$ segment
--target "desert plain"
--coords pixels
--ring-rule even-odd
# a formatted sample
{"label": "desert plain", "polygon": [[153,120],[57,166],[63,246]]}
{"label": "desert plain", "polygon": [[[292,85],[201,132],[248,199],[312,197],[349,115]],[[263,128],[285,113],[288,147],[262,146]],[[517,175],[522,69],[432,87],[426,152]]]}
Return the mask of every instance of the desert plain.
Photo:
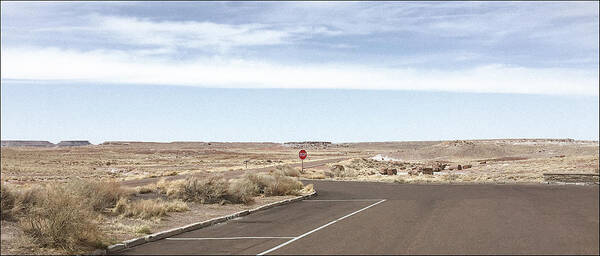
{"label": "desert plain", "polygon": [[[313,193],[312,180],[366,181],[405,184],[555,184],[598,185],[598,165],[599,141],[583,141],[568,139],[495,139],[490,140],[417,141],[401,142],[337,143],[323,142],[251,143],[196,142],[174,142],[168,143],[117,141],[98,144],[43,144],[39,146],[13,144],[1,148],[2,214],[2,254],[89,253],[120,241],[183,225],[256,207],[280,200]],[[88,216],[89,221],[76,227],[65,225],[49,225],[48,220],[64,214],[74,217]],[[73,212],[57,212],[55,217],[39,210],[50,201],[63,208],[78,204]],[[68,233],[70,228],[78,232],[88,229],[95,235],[87,237],[62,237],[52,232]],[[74,196],[72,201],[48,200],[61,193]],[[299,149],[308,150],[308,157],[302,163],[298,157]],[[87,199],[103,195],[91,204]]]}

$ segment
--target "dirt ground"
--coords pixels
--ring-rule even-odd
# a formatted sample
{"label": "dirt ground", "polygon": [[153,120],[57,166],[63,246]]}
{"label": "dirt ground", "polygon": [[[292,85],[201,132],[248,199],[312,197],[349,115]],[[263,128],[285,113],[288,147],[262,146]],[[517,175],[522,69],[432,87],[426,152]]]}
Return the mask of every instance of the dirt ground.
{"label": "dirt ground", "polygon": [[[68,180],[73,177],[114,180],[127,180],[195,173],[202,172],[220,172],[230,170],[237,170],[266,167],[291,163],[298,163],[297,149],[274,143],[219,143],[185,142],[163,143],[129,142],[121,142],[79,147],[41,148],[31,147],[1,147],[1,165],[2,181],[19,184]],[[352,152],[341,146],[332,146],[328,148],[311,151],[306,161],[357,155],[362,152]]]}
{"label": "dirt ground", "polygon": [[[476,140],[354,143],[327,144],[318,146],[304,145],[308,152],[307,162],[326,159],[350,159],[344,162],[311,169],[302,177],[310,179],[347,179],[360,180],[444,182],[448,181],[477,182],[543,182],[542,173],[598,173],[598,141],[578,141],[566,139],[503,139],[499,140]],[[1,181],[11,184],[23,184],[65,181],[75,177],[94,179],[123,181],[192,174],[217,174],[232,170],[256,169],[298,163],[297,151],[303,144],[189,142],[157,143],[143,142],[110,142],[99,145],[76,147],[42,148],[28,147],[1,147]],[[414,177],[407,174],[411,168],[432,167],[437,163],[444,163],[448,165],[472,165],[469,169],[436,172],[432,175]],[[355,173],[342,177],[328,177],[327,172],[337,164],[342,164]],[[401,167],[396,163],[403,163],[410,169],[400,170],[393,177],[378,174],[381,168]],[[373,159],[365,163],[351,164],[352,159]]]}
{"label": "dirt ground", "polygon": [[[576,173],[599,174],[598,159],[598,142],[594,141],[513,139],[509,140],[450,141],[436,142],[376,143],[360,145],[380,153],[368,158],[356,158],[309,170],[304,177],[310,179],[357,180],[364,181],[376,181],[406,183],[541,183],[545,182],[543,173]],[[429,173],[420,173],[422,169],[439,167],[443,163],[447,168]],[[386,169],[396,169],[396,175],[381,174],[380,171]],[[339,166],[343,166],[343,172],[338,171]],[[461,165],[460,171],[457,166]]]}
{"label": "dirt ground", "polygon": [[[198,174],[206,176],[228,173],[243,174],[245,169],[265,171],[276,166],[299,163],[298,150],[303,147],[308,150],[307,168],[300,178],[307,179],[351,180],[406,183],[544,183],[543,173],[599,173],[598,161],[599,147],[597,141],[512,139],[508,140],[494,140],[352,143],[308,145],[297,144],[261,143],[176,142],[172,143],[116,142],[88,146],[44,148],[28,147],[1,147],[1,179],[3,185],[8,184],[17,188],[42,183],[65,182],[75,178],[120,182],[126,186],[133,186],[143,180],[154,181],[157,177],[182,178]],[[100,222],[104,223],[104,230],[116,242],[219,216],[283,199],[289,197],[259,197],[251,205],[235,204],[222,205],[216,204],[189,204],[190,211],[171,213],[160,221],[104,216]],[[35,243],[22,234],[17,223],[2,221],[2,254],[54,254],[62,252],[51,249],[37,248]],[[444,168],[432,173],[424,173],[424,169],[438,167],[443,164]],[[310,166],[309,162],[326,160],[327,164]],[[390,175],[384,171],[395,169],[395,174]]]}

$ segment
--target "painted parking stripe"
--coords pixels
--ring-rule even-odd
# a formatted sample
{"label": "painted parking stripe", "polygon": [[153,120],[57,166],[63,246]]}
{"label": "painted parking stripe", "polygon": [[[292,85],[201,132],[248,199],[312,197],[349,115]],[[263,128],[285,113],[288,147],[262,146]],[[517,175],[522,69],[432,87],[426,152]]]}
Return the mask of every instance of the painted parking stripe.
{"label": "painted parking stripe", "polygon": [[317,199],[313,200],[307,199],[308,200],[303,200],[303,202],[321,202],[319,201],[326,202],[334,202],[341,201],[339,202],[352,201],[380,201],[385,199],[333,199],[329,200],[325,199],[321,200]]}
{"label": "painted parking stripe", "polygon": [[215,238],[165,238],[168,240],[179,240],[183,241],[194,240],[229,240],[248,239],[292,239],[296,237],[217,237]]}
{"label": "painted parking stripe", "polygon": [[301,235],[294,238],[275,247],[265,251],[258,254],[256,255],[264,255],[271,252],[276,250],[286,245],[291,243],[308,235],[324,228],[335,223],[351,216],[367,209],[383,202],[387,200],[386,199],[382,199],[382,200],[365,207],[339,218],[319,227]]}

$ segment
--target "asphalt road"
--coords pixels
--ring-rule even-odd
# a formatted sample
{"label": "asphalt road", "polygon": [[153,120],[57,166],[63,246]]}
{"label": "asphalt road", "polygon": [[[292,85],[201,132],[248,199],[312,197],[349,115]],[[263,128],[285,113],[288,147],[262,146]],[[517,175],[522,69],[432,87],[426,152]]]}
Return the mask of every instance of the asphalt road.
{"label": "asphalt road", "polygon": [[319,195],[313,199],[273,208],[206,228],[193,231],[126,250],[124,254],[305,254],[599,254],[599,186],[545,185],[416,185],[354,182],[313,181]]}

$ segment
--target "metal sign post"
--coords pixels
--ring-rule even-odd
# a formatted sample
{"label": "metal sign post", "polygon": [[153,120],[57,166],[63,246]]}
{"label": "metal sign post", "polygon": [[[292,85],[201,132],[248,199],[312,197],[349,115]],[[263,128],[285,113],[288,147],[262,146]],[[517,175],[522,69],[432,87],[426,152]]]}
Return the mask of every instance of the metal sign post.
{"label": "metal sign post", "polygon": [[303,162],[303,160],[307,157],[307,153],[303,148],[302,151],[301,149],[299,153],[299,157],[301,160],[301,173],[304,173]]}

